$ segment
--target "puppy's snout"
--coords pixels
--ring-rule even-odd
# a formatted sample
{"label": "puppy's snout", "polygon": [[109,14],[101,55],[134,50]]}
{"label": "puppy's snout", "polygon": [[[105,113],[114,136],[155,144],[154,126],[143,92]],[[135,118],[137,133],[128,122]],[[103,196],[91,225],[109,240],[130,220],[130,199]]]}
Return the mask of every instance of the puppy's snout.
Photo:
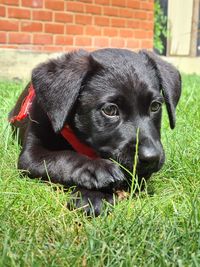
{"label": "puppy's snout", "polygon": [[140,164],[145,165],[146,168],[148,168],[152,169],[156,167],[159,163],[160,159],[160,151],[155,147],[150,147],[142,146],[139,150],[139,160]]}

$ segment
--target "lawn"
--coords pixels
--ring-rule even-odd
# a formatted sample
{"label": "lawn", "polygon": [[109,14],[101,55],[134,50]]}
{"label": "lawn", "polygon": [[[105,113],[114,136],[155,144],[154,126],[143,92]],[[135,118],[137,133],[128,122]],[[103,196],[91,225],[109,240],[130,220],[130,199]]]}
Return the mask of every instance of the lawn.
{"label": "lawn", "polygon": [[20,148],[17,143],[12,141],[10,128],[7,122],[7,114],[13,105],[24,85],[18,82],[0,82],[0,136],[1,140],[0,147],[0,266],[4,267],[19,266],[78,266],[86,267],[111,266],[156,266],[200,266],[200,76],[183,76],[183,92],[180,104],[177,111],[177,125],[174,131],[170,130],[166,113],[164,113],[162,132],[162,137],[167,159],[164,168],[158,173],[154,175],[148,183],[146,190],[116,205],[110,215],[103,215],[97,218],[88,218],[79,211],[70,211],[66,209],[66,203],[69,198],[69,193],[64,191],[62,187],[26,178],[21,178],[16,168],[16,163]]}

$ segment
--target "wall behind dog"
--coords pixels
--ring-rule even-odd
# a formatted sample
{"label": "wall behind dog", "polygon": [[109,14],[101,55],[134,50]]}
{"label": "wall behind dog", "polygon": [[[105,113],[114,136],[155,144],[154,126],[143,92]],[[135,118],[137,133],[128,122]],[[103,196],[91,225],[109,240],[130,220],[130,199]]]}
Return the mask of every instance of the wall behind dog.
{"label": "wall behind dog", "polygon": [[90,50],[105,47],[115,47],[133,49],[139,49],[144,48],[151,49],[153,45],[153,0],[82,0],[78,1],[58,0],[0,0],[0,48],[10,48],[20,50],[24,50],[48,52],[61,52],[70,50],[81,47]]}

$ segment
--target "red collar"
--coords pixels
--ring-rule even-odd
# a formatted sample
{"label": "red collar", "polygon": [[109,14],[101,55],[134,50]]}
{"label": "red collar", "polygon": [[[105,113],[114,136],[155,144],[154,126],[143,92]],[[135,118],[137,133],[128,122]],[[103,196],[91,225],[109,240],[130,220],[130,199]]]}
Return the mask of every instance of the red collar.
{"label": "red collar", "polygon": [[[67,124],[66,126],[64,126],[60,133],[67,141],[73,148],[75,151],[86,156],[87,156],[92,159],[98,158],[98,156],[94,150],[92,148],[85,144],[80,141],[76,136],[72,130]],[[29,92],[28,94],[25,98],[22,103],[21,108],[18,114],[10,119],[9,121],[12,123],[14,123],[16,121],[20,121],[27,117],[29,114],[30,109],[32,105],[33,101],[35,97],[35,91],[32,85],[32,83],[29,88]]]}
{"label": "red collar", "polygon": [[92,148],[85,144],[80,141],[76,136],[72,130],[67,124],[61,131],[62,136],[64,137],[73,148],[73,149],[79,153],[87,156],[93,159],[98,158],[98,156],[94,150]]}
{"label": "red collar", "polygon": [[29,114],[30,109],[33,101],[35,97],[35,91],[32,85],[31,83],[28,91],[29,92],[27,96],[25,97],[23,101],[19,112],[16,116],[12,117],[9,121],[12,123],[14,123],[16,121],[20,121],[27,117]]}

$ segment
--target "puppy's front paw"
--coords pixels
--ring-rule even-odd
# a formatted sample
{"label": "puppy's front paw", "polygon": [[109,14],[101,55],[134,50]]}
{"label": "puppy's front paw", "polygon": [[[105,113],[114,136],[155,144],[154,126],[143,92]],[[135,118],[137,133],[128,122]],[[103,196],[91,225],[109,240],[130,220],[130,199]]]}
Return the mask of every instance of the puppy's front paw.
{"label": "puppy's front paw", "polygon": [[113,199],[113,194],[111,193],[102,192],[98,191],[85,189],[81,188],[77,188],[73,194],[72,193],[72,197],[71,202],[67,203],[67,208],[71,210],[78,209],[82,210],[87,216],[98,216],[103,212],[105,212],[104,205],[105,201],[113,205],[114,200]]}
{"label": "puppy's front paw", "polygon": [[88,161],[84,164],[78,168],[73,172],[72,177],[77,177],[77,180],[73,182],[75,182],[79,185],[85,188],[90,189],[98,189],[107,187],[111,185],[114,185],[123,181],[124,181],[125,177],[119,166],[117,164],[113,163],[109,160],[103,159],[98,159],[96,160],[92,160]]}

